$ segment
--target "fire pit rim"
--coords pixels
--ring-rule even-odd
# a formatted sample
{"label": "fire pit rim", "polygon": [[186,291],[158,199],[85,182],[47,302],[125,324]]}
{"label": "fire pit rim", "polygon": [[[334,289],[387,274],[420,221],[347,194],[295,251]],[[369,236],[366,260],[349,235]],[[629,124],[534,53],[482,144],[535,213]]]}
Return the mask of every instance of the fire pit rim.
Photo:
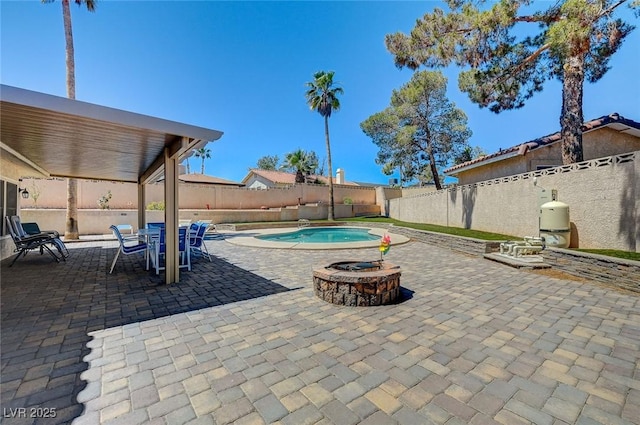
{"label": "fire pit rim", "polygon": [[[382,261],[382,268],[370,271],[346,270],[342,270],[329,267],[337,262],[332,260],[332,262],[314,267],[313,274],[319,277],[325,276],[342,277],[364,277],[362,278],[377,276],[387,276],[399,273],[400,271],[400,266],[386,261]],[[360,261],[352,261],[356,263]],[[349,262],[348,260],[343,262]]]}

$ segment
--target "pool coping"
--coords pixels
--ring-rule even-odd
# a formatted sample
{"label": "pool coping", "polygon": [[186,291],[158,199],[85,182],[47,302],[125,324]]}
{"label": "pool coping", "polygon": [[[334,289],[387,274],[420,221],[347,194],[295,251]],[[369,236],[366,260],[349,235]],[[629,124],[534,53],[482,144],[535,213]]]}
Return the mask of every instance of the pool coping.
{"label": "pool coping", "polygon": [[[239,231],[224,231],[225,240],[230,243],[239,246],[263,248],[317,250],[342,249],[378,248],[381,240],[351,242],[331,243],[310,243],[268,241],[255,238],[256,236],[282,233],[286,233],[299,230],[299,227],[283,227],[279,228],[256,229]],[[391,239],[391,245],[398,245],[411,241],[408,237],[396,233],[390,232],[387,229],[374,227],[367,227],[370,233],[381,237],[386,234],[390,235]],[[361,229],[364,227],[358,226],[326,226],[328,227],[356,228]],[[314,228],[320,227],[324,226],[314,226]]]}

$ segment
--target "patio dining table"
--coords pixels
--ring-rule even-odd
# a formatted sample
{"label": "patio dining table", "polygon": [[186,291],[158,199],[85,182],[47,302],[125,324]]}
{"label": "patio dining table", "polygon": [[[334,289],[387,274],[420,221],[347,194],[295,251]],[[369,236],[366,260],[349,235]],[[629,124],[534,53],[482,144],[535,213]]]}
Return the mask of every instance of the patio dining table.
{"label": "patio dining table", "polygon": [[[150,256],[151,246],[155,241],[159,241],[161,239],[161,235],[164,231],[164,223],[153,223],[152,225],[146,228],[142,228],[137,231],[137,236],[147,244],[147,248],[145,252],[145,256],[146,270],[149,270],[151,260]],[[178,229],[186,229],[186,248],[188,251],[190,245],[189,240],[190,236],[189,225],[180,224]],[[187,256],[191,253],[187,252]],[[189,269],[190,271],[190,264]]]}
{"label": "patio dining table", "polygon": [[161,228],[157,227],[151,228],[143,228],[138,230],[137,234],[138,238],[146,243],[147,247],[145,253],[146,270],[149,270],[150,260],[149,255],[150,251],[150,247],[151,241],[153,236],[158,236],[159,238],[161,232]]}

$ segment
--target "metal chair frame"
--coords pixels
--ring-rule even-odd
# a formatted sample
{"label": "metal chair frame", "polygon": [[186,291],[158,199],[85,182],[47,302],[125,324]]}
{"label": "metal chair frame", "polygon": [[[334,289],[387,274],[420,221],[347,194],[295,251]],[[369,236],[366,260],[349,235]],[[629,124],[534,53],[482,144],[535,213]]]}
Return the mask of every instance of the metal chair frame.
{"label": "metal chair frame", "polygon": [[141,242],[136,238],[136,245],[126,245],[126,242],[130,242],[132,240],[131,237],[125,238],[121,233],[119,229],[116,225],[111,225],[110,228],[118,240],[120,245],[112,263],[109,273],[110,274],[112,273],[115,266],[116,262],[119,257],[120,253],[126,255],[130,255],[140,253],[146,253],[148,247],[145,242]]}
{"label": "metal chair frame", "polygon": [[204,236],[210,224],[207,223],[195,223],[191,225],[190,248],[191,252],[203,257],[206,257],[210,262],[212,261],[205,243],[204,240]]}
{"label": "metal chair frame", "polygon": [[26,235],[21,237],[18,231],[14,225],[14,220],[8,216],[5,219],[7,226],[7,228],[14,242],[15,246],[14,252],[18,253],[8,267],[12,267],[19,258],[26,255],[30,250],[39,249],[41,254],[41,256],[45,249],[57,263],[60,259],[46,244],[53,244],[53,238],[50,234],[43,233],[36,235]]}

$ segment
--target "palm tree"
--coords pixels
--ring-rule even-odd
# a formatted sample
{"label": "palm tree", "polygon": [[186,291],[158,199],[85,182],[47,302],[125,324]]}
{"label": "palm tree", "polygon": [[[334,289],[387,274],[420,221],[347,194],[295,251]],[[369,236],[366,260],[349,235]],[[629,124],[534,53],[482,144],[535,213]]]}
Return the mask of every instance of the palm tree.
{"label": "palm tree", "polygon": [[205,159],[210,159],[211,157],[210,153],[211,153],[210,149],[203,147],[204,148],[196,149],[195,152],[195,156],[199,158],[201,158],[202,162],[201,169],[201,174],[204,174],[205,163]]}
{"label": "palm tree", "polygon": [[333,110],[339,110],[340,104],[337,96],[344,93],[342,87],[335,87],[333,80],[334,72],[319,71],[314,74],[314,80],[305,84],[308,88],[305,94],[307,102],[311,110],[317,111],[320,115],[324,117],[325,131],[329,180],[330,203],[328,213],[328,220],[334,221],[334,200],[333,175],[331,157],[328,120]]}
{"label": "palm tree", "polygon": [[[75,99],[75,67],[72,25],[70,7],[70,0],[61,0],[64,26],[66,54],[66,76],[67,96],[71,99]],[[67,207],[66,216],[65,239],[79,239],[77,201],[77,180],[70,177],[67,181]],[[89,12],[95,11],[96,0],[73,0],[76,4],[80,6],[84,4]],[[42,0],[43,3],[51,3],[55,0]]]}
{"label": "palm tree", "polygon": [[301,149],[295,151],[287,154],[285,158],[285,163],[282,168],[290,170],[295,170],[296,174],[295,183],[305,183],[305,175],[311,172],[314,168],[313,159],[309,154]]}
{"label": "palm tree", "polygon": [[190,174],[191,173],[190,168],[190,164],[189,157],[188,157],[184,160],[186,164],[186,174]]}

